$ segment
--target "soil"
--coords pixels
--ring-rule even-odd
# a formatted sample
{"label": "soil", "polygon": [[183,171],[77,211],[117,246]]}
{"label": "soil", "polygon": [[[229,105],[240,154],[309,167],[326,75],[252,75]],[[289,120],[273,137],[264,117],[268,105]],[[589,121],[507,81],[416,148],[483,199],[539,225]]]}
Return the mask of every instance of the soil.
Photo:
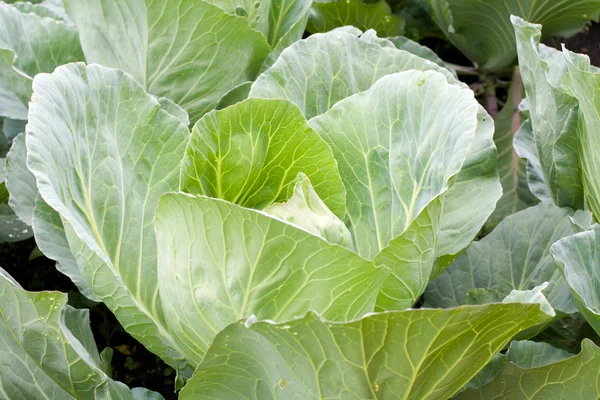
{"label": "soil", "polygon": [[[70,305],[78,308],[89,307],[92,328],[99,350],[109,347],[114,348],[114,355],[112,359],[113,378],[133,387],[141,386],[161,393],[167,400],[176,398],[174,391],[175,372],[126,333],[110,311],[102,304],[91,303],[81,296],[70,280],[55,269],[54,262],[42,256],[30,260],[31,254],[35,247],[33,238],[19,243],[0,243],[0,266],[16,279],[25,289],[33,291],[48,290],[56,290],[68,293]],[[545,43],[559,49],[561,43],[565,43],[568,49],[589,55],[593,64],[600,67],[600,24],[592,24],[588,29],[569,39],[551,39]],[[445,41],[432,39],[422,44],[428,45],[441,55],[444,60],[461,65],[469,65],[469,61],[459,52]]]}

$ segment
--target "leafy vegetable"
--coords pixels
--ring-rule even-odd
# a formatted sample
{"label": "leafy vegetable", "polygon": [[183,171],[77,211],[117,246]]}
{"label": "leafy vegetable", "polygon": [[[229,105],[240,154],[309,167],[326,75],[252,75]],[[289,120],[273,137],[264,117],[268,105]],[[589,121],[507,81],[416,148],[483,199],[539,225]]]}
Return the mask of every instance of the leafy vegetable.
{"label": "leafy vegetable", "polygon": [[254,315],[261,319],[284,321],[299,317],[308,310],[314,310],[330,320],[345,321],[355,319],[373,310],[377,292],[389,272],[339,246],[332,245],[302,230],[254,210],[245,209],[225,201],[179,194],[163,195],[158,207],[155,226],[157,235],[159,288],[166,319],[179,322],[168,325],[178,344],[182,347],[187,359],[198,365],[215,335],[227,325]]}
{"label": "leafy vegetable", "polygon": [[[160,97],[167,97],[185,109],[193,122],[215,107],[223,95],[238,84],[254,79],[267,56],[270,48],[265,37],[252,29],[246,20],[227,14],[217,7],[203,1],[101,0],[65,0],[66,9],[69,16],[77,25],[87,62],[118,68],[131,74],[148,92]],[[100,21],[98,15],[104,16]]]}
{"label": "leafy vegetable", "polygon": [[568,287],[554,259],[550,253],[550,247],[558,240],[580,231],[579,227],[572,221],[572,211],[560,208],[548,203],[543,203],[507,217],[494,231],[480,241],[474,243],[447,269],[439,276],[431,282],[425,294],[426,302],[430,305],[438,307],[455,307],[463,303],[476,288],[495,292],[502,298],[512,290],[528,290],[544,282],[551,283],[546,293],[551,306],[565,313],[572,313],[576,311],[569,294]]}
{"label": "leafy vegetable", "polygon": [[[557,51],[540,44],[541,26],[533,25],[515,17],[512,21],[517,35],[517,46],[519,54],[520,68],[526,93],[531,118],[533,156],[528,157],[531,164],[539,163],[538,177],[530,177],[530,181],[543,181],[542,189],[533,190],[539,198],[545,199],[541,192],[547,190],[551,199],[559,206],[577,209],[583,208],[583,188],[579,171],[578,146],[578,134],[577,101],[561,89],[566,71],[564,57]],[[523,154],[524,150],[517,150]]]}
{"label": "leafy vegetable", "polygon": [[297,398],[314,399],[343,396],[362,398],[375,398],[393,395],[409,399],[448,398],[472,377],[472,371],[480,369],[518,331],[547,320],[548,316],[539,310],[538,305],[510,304],[495,304],[444,310],[406,310],[373,315],[346,324],[328,323],[312,313],[301,319],[281,324],[247,321],[231,325],[218,335],[202,363],[180,395],[182,399],[218,398],[235,399],[242,395],[250,399],[273,398]]}
{"label": "leafy vegetable", "polygon": [[576,234],[563,239],[554,244],[552,248],[552,253],[556,259],[564,265],[564,274],[580,311],[596,331],[600,332],[600,296],[598,296],[600,285],[600,276],[598,276],[600,261],[600,255],[598,252],[600,240],[600,229],[596,229]]}
{"label": "leafy vegetable", "polygon": [[24,290],[0,267],[0,339],[3,344],[1,352],[3,362],[0,366],[1,380],[0,393],[7,398],[65,398],[96,399],[109,398],[132,399],[155,399],[163,397],[143,389],[130,390],[122,383],[113,381],[102,368],[100,358],[89,324],[89,312],[85,310],[76,310],[66,304],[66,295],[56,292],[44,292],[32,293]]}
{"label": "leafy vegetable", "polygon": [[[179,169],[189,132],[182,122],[161,109],[157,100],[145,93],[142,87],[127,74],[95,65],[70,64],[59,68],[53,74],[36,76],[27,132],[28,167],[35,176],[41,197],[60,214],[68,242],[83,278],[95,296],[105,302],[129,332],[170,364],[182,370],[186,367],[179,346],[167,332],[158,292],[156,264],[156,245],[151,221],[160,195],[178,188]],[[73,171],[66,175],[60,171]]]}
{"label": "leafy vegetable", "polygon": [[497,377],[489,383],[476,390],[470,390],[456,397],[458,400],[476,399],[556,399],[567,398],[583,400],[597,396],[598,369],[600,365],[600,349],[587,339],[583,341],[581,353],[572,357],[568,354],[543,343],[525,342],[513,342],[507,354],[507,360],[498,373]]}

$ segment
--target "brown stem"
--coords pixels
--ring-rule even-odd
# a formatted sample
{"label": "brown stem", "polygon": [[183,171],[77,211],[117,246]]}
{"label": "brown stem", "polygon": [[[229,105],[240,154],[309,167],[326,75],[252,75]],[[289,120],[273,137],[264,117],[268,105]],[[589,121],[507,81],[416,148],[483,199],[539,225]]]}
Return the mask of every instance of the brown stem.
{"label": "brown stem", "polygon": [[473,67],[464,66],[453,64],[449,64],[447,65],[459,74],[474,76],[478,76],[479,72],[477,68]]}
{"label": "brown stem", "polygon": [[491,78],[486,79],[486,97],[485,106],[486,110],[491,117],[495,119],[498,113],[498,106],[496,94],[496,90],[495,81]]}

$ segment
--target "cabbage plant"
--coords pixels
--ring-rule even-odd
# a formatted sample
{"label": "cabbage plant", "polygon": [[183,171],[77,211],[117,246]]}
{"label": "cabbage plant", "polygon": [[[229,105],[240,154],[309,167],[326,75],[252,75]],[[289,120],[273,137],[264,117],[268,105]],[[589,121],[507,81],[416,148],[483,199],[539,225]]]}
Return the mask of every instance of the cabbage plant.
{"label": "cabbage plant", "polygon": [[[596,291],[580,278],[597,259],[594,250],[597,193],[594,167],[592,157],[571,144],[594,140],[594,96],[586,93],[597,72],[579,55],[549,51],[542,54],[536,40],[540,27],[513,18],[523,65],[555,61],[561,70],[531,68],[531,74],[523,74],[530,110],[521,135],[529,188],[541,203],[504,219],[488,236],[474,242],[502,195],[493,119],[441,59],[416,43],[346,26],[299,40],[309,19],[309,3],[280,1],[258,2],[108,0],[47,2],[36,5],[0,3],[0,13],[22,30],[25,19],[41,32],[24,48],[6,45],[11,57],[0,99],[25,113],[5,116],[28,121],[13,142],[4,169],[10,207],[33,231],[38,248],[92,301],[104,303],[132,336],[176,371],[180,399],[359,398],[447,399],[451,397],[528,396],[558,384],[567,393],[587,399],[597,378],[598,347],[586,340],[579,355],[530,339],[567,315],[580,311],[597,328]],[[71,308],[64,293],[27,291],[0,269],[0,334],[4,362],[0,364],[0,394],[7,398],[161,398],[159,394],[112,380],[107,351],[98,352],[85,311]],[[43,43],[57,27],[73,33],[74,60],[63,61],[58,56],[69,42]],[[27,71],[21,60],[44,58],[31,50],[45,50],[55,57],[43,69]],[[577,375],[575,381],[556,375],[555,370]],[[543,118],[557,109],[570,117]],[[0,32],[16,39],[19,30]],[[553,87],[536,93],[536,84]]]}

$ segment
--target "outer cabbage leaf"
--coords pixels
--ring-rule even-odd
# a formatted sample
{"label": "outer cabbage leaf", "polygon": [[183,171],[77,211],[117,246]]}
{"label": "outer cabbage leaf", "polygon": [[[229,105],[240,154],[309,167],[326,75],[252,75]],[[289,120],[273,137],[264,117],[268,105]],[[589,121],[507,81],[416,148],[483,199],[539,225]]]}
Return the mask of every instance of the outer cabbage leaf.
{"label": "outer cabbage leaf", "polygon": [[140,399],[147,398],[162,399],[160,395],[149,392],[145,393],[148,397],[135,395],[122,383],[113,381],[101,368],[100,359],[90,327],[88,310],[77,310],[67,305],[67,295],[57,292],[29,292],[22,289],[5,271],[0,268],[0,348],[2,359],[0,366],[0,395],[7,399],[35,399],[39,398],[54,399],[72,398],[83,399]]}
{"label": "outer cabbage leaf", "polygon": [[597,20],[600,14],[600,0],[556,0],[552,1],[520,0],[490,1],[482,0],[428,0],[432,16],[449,40],[456,46],[470,59],[484,70],[497,72],[511,65],[517,54],[514,32],[510,23],[510,15],[517,15],[529,21],[533,21],[544,26],[544,34],[548,36],[567,36],[577,32],[591,20]]}
{"label": "outer cabbage leaf", "polygon": [[302,319],[277,325],[267,322],[260,322],[245,326],[243,322],[231,325],[218,335],[195,374],[181,393],[181,399],[236,399],[242,396],[251,399],[277,398],[286,399],[356,398],[361,399],[389,398],[422,399],[446,399],[461,388],[481,368],[518,332],[531,326],[545,322],[550,317],[540,311],[538,304],[515,303],[464,307],[448,310],[409,310],[370,315],[360,320],[344,324],[327,322],[312,314]]}
{"label": "outer cabbage leaf", "polygon": [[590,65],[590,59],[586,56],[564,51],[569,72],[566,79],[565,84],[570,91],[579,101],[579,113],[581,117],[579,129],[579,148],[580,166],[587,205],[594,215],[596,221],[600,221],[600,134],[600,121],[598,114],[600,107],[600,70]]}
{"label": "outer cabbage leaf", "polygon": [[572,211],[559,208],[550,203],[542,203],[505,218],[486,238],[472,244],[451,266],[430,283],[425,293],[426,304],[436,307],[453,307],[463,304],[468,293],[475,289],[483,289],[495,291],[502,296],[506,296],[513,290],[528,290],[544,282],[550,282],[546,294],[551,305],[556,309],[566,313],[572,313],[576,311],[570,295],[567,284],[550,252],[550,247],[558,240],[576,233],[580,229],[572,222]]}
{"label": "outer cabbage leaf", "polygon": [[[559,207],[570,207],[574,209],[583,209],[584,199],[583,186],[579,169],[578,142],[578,124],[577,101],[559,88],[563,82],[566,71],[564,57],[557,51],[540,44],[541,26],[528,23],[517,17],[511,18],[516,34],[521,74],[526,92],[535,148],[534,156],[528,156],[531,164],[536,164],[535,156],[537,155],[543,178],[552,199]],[[531,177],[530,181],[540,181],[538,177]],[[534,193],[541,192],[534,189]]]}
{"label": "outer cabbage leaf", "polygon": [[380,0],[372,2],[366,3],[361,0],[315,0],[313,2],[308,22],[307,29],[310,33],[315,33],[326,32],[338,27],[347,26],[354,26],[362,30],[373,29],[377,31],[380,36],[395,36],[403,34],[405,22],[403,18],[392,13],[391,8],[385,0]]}
{"label": "outer cabbage leaf", "polygon": [[300,172],[305,173],[310,179],[319,197],[338,217],[343,218],[345,211],[345,191],[331,150],[327,144],[310,126],[296,105],[288,101],[252,98],[222,110],[212,112],[204,116],[194,127],[182,166],[181,189],[186,192],[220,198],[247,207],[262,209],[274,203],[288,200],[287,188]]}
{"label": "outer cabbage leaf", "polygon": [[97,65],[70,64],[59,68],[51,75],[42,74],[35,78],[26,136],[27,150],[27,165],[36,178],[41,198],[60,215],[69,247],[75,258],[82,277],[95,296],[105,302],[128,332],[171,365],[184,373],[187,365],[177,344],[167,332],[158,291],[155,237],[151,222],[160,195],[178,189],[180,164],[189,135],[188,129],[181,121],[162,110],[158,101],[147,93],[130,75]]}
{"label": "outer cabbage leaf", "polygon": [[299,228],[255,210],[246,209],[222,200],[179,194],[170,194],[162,197],[157,210],[155,225],[157,238],[160,292],[169,328],[189,359],[199,364],[215,335],[228,325],[256,314],[257,318],[281,321],[292,319],[313,310],[332,320],[341,321],[352,320],[372,311],[381,284],[390,272],[385,268],[376,268],[375,264],[340,246],[333,245]]}
{"label": "outer cabbage leaf", "polygon": [[[36,192],[28,193],[30,188],[29,184],[32,177],[27,169],[20,170],[25,164],[25,145],[22,133],[13,142],[11,149],[7,155],[7,159],[0,158],[0,222],[0,242],[14,242],[27,239],[33,236],[33,232],[31,228],[30,229],[32,208],[29,207],[31,202],[27,194],[31,194],[35,200]],[[14,208],[14,196],[9,194],[11,189],[15,184],[24,190],[23,208]],[[14,173],[15,167],[21,171]],[[35,180],[32,181],[35,189]],[[7,122],[6,118],[3,122]]]}
{"label": "outer cabbage leaf", "polygon": [[168,98],[181,106],[188,112],[193,123],[207,112],[215,108],[222,96],[237,85],[254,79],[271,49],[264,36],[250,27],[247,20],[226,13],[217,7],[204,1],[180,0],[65,0],[66,9],[71,19],[77,23],[83,48],[88,62],[118,68],[133,75],[149,93]]}
{"label": "outer cabbage leaf", "polygon": [[33,211],[37,194],[35,178],[27,168],[26,161],[27,151],[25,141],[25,134],[21,132],[14,140],[10,151],[7,156],[6,167],[6,186],[10,194],[9,204],[21,220],[30,226],[32,225]]}
{"label": "outer cabbage leaf", "polygon": [[237,15],[248,19],[250,26],[255,29],[263,33],[271,47],[274,49],[279,48],[283,49],[301,38],[306,26],[308,15],[312,2],[308,0],[292,1],[294,0],[206,0],[206,1],[219,7],[228,13],[233,15]]}
{"label": "outer cabbage leaf", "polygon": [[27,120],[27,106],[32,93],[31,85],[33,77],[38,73],[51,72],[58,66],[71,62],[85,60],[80,45],[75,27],[62,21],[49,18],[43,18],[35,13],[21,12],[16,6],[0,3],[0,116],[23,120]]}
{"label": "outer cabbage leaf", "polygon": [[555,258],[564,266],[563,273],[570,287],[571,291],[581,313],[595,330],[600,334],[600,227],[596,226],[593,230],[583,232],[564,238],[553,245],[551,251]]}
{"label": "outer cabbage leaf", "polygon": [[323,114],[339,101],[359,92],[367,90],[379,79],[389,74],[410,69],[423,70],[435,70],[445,75],[449,82],[455,82],[454,77],[448,70],[405,51],[385,47],[359,39],[358,34],[339,30],[323,34],[316,34],[295,43],[284,51],[272,67],[257,78],[250,91],[250,97],[278,99],[282,98],[290,100],[300,107],[307,119]]}
{"label": "outer cabbage leaf", "polygon": [[65,231],[65,224],[59,214],[43,200],[39,193],[36,199],[32,217],[32,226],[37,246],[46,257],[55,261],[57,270],[69,277],[83,295],[93,301],[98,302],[102,301],[94,293],[90,285],[86,280],[75,259],[68,242]]}
{"label": "outer cabbage leaf", "polygon": [[434,51],[429,48],[418,43],[406,37],[400,36],[386,38],[398,49],[404,50],[409,52],[420,57],[433,62],[449,70],[456,76],[456,73],[450,69],[450,65],[441,59]]}
{"label": "outer cabbage leaf", "polygon": [[[347,193],[347,224],[352,234],[357,251],[361,256],[372,259],[389,245],[393,248],[386,250],[396,253],[394,239],[406,232],[431,202],[448,190],[449,182],[462,168],[476,131],[478,106],[470,91],[448,83],[443,75],[432,71],[408,71],[379,79],[369,90],[340,101],[324,114],[311,120],[311,124],[333,149]],[[427,232],[417,236],[436,237],[431,231],[432,223],[422,225]],[[404,263],[400,262],[395,265],[387,265],[395,272],[405,269]],[[439,212],[433,222],[433,227],[439,222]],[[426,246],[425,251],[431,252],[434,247]]]}
{"label": "outer cabbage leaf", "polygon": [[469,400],[473,399],[490,400],[500,399],[531,400],[577,399],[584,400],[596,398],[600,390],[600,348],[594,345],[589,339],[585,339],[582,344],[582,351],[578,355],[568,358],[568,354],[544,343],[524,342],[514,342],[509,349],[507,356],[510,362],[505,363],[494,380],[478,389],[464,392],[455,398],[458,400]]}

